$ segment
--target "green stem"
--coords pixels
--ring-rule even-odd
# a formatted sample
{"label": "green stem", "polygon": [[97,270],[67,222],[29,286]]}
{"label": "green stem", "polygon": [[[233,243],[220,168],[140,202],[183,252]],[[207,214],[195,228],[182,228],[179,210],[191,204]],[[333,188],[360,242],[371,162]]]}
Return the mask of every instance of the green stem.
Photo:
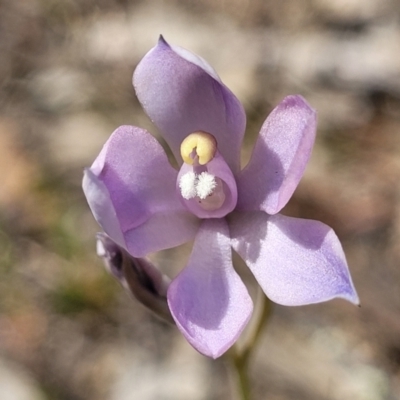
{"label": "green stem", "polygon": [[236,346],[228,353],[230,357],[237,376],[238,386],[241,400],[251,400],[251,387],[248,375],[248,365],[251,356],[262,335],[263,330],[270,315],[272,309],[270,300],[261,292],[261,300],[259,300],[261,311],[259,312],[258,319],[254,327],[249,336],[243,349],[239,352]]}
{"label": "green stem", "polygon": [[238,386],[239,391],[241,400],[251,400],[251,386],[249,381],[248,372],[248,360],[245,359],[236,354],[233,354],[232,359],[233,365],[236,371]]}
{"label": "green stem", "polygon": [[270,300],[266,297],[264,293],[260,291],[260,295],[261,299],[259,300],[261,311],[259,315],[258,320],[246,343],[246,345],[243,349],[241,355],[247,362],[259,341],[261,337],[266,324],[271,314],[272,309],[272,305]]}

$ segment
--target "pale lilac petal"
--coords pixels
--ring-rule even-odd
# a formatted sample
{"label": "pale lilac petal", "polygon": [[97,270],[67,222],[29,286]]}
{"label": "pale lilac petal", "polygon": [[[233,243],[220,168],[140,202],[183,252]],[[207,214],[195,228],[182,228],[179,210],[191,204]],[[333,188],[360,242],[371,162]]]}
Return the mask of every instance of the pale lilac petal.
{"label": "pale lilac petal", "polygon": [[125,248],[126,248],[125,240],[121,228],[118,218],[108,191],[104,183],[98,179],[98,177],[93,173],[91,169],[85,169],[82,185],[84,193],[87,199],[90,208],[96,220],[102,228],[116,243]]}
{"label": "pale lilac petal", "polygon": [[271,300],[279,304],[293,306],[322,302],[338,297],[343,298],[358,305],[359,300],[352,282],[343,251],[339,241],[332,229],[320,222],[283,216],[279,214],[270,216],[263,212],[243,212],[233,215],[230,227],[233,247],[245,261],[266,294]]}
{"label": "pale lilac petal", "polygon": [[187,242],[195,237],[200,221],[193,214],[180,210],[173,211],[161,211],[155,212],[150,216],[146,222],[136,227],[125,232],[125,239],[130,253],[136,257],[142,257],[150,253],[165,249],[171,248]]}
{"label": "pale lilac petal", "polygon": [[245,129],[246,119],[243,107],[231,91],[221,82],[213,69],[201,58],[185,50],[170,46],[164,39],[160,38],[158,45],[145,56],[136,68],[133,78],[133,82],[138,98],[146,112],[159,129],[172,150],[177,159],[181,164],[180,145],[184,138],[191,133],[201,130],[214,135],[218,143],[218,148],[234,172],[239,169],[240,148]]}
{"label": "pale lilac petal", "polygon": [[271,214],[276,214],[285,206],[296,188],[302,176],[311,153],[315,138],[316,130],[316,113],[300,95],[287,96],[272,112],[268,117],[262,127],[249,163],[239,175],[237,180],[239,197],[237,208],[241,210],[261,210]]}
{"label": "pale lilac petal", "polygon": [[232,172],[219,152],[217,152],[214,158],[205,166],[200,167],[212,175],[222,180],[224,184],[225,201],[221,207],[215,210],[207,210],[201,207],[201,206],[196,199],[184,199],[181,195],[181,190],[179,187],[179,183],[182,176],[193,170],[193,166],[183,163],[178,174],[176,191],[182,203],[195,215],[200,218],[221,218],[226,216],[226,215],[234,210],[237,203],[237,188],[234,176],[233,176]]}
{"label": "pale lilac petal", "polygon": [[[186,211],[176,195],[175,186],[177,171],[172,168],[160,144],[146,131],[135,127],[123,126],[114,131],[90,169],[85,175],[84,187],[88,202],[95,217],[105,231],[114,241],[123,246],[135,257],[141,257],[151,252],[176,246],[190,240],[195,236],[199,223],[193,215]],[[118,232],[118,224],[124,240],[123,244],[115,232]]]}
{"label": "pale lilac petal", "polygon": [[252,302],[245,286],[233,268],[232,264],[229,233],[226,221],[222,219],[211,219],[203,221],[195,240],[194,247],[188,264],[170,284],[167,297],[171,311],[177,325],[190,344],[203,354],[215,358],[221,356],[237,339],[247,323],[252,313]]}

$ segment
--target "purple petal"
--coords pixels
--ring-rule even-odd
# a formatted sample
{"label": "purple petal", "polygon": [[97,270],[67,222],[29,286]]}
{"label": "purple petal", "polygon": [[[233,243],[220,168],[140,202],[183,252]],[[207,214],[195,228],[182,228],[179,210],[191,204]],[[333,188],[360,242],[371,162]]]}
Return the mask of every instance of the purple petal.
{"label": "purple petal", "polygon": [[82,185],[83,189],[91,210],[96,220],[102,228],[116,243],[125,248],[126,248],[125,240],[121,228],[119,221],[108,191],[104,183],[98,179],[98,177],[93,173],[91,169],[85,169]]}
{"label": "purple petal", "polygon": [[181,163],[180,145],[184,138],[191,133],[201,130],[214,135],[217,140],[219,150],[234,172],[239,168],[240,148],[245,129],[246,119],[242,105],[230,90],[222,83],[213,69],[201,58],[183,49],[171,46],[161,37],[157,46],[150,51],[142,60],[136,68],[133,78],[133,82],[138,98],[146,112],[159,129],[172,150],[177,160]]}
{"label": "purple petal", "polygon": [[316,113],[300,95],[286,97],[272,112],[268,117],[262,127],[251,158],[250,162],[239,175],[237,180],[239,196],[237,209],[244,210],[261,210],[271,214],[276,214],[285,206],[296,188],[302,176],[311,153],[315,138],[316,128]]}
{"label": "purple petal", "polygon": [[253,305],[246,288],[232,266],[230,242],[227,224],[224,219],[210,219],[203,222],[196,237],[194,247],[188,264],[170,284],[167,297],[171,311],[177,325],[190,344],[204,355],[216,358],[222,355],[237,339],[251,316]]}
{"label": "purple petal", "polygon": [[338,297],[343,298],[355,304],[359,302],[358,297],[354,288],[343,251],[339,241],[333,230],[321,222],[287,217],[279,214],[270,216],[263,212],[245,212],[235,214],[232,219],[230,227],[233,247],[245,261],[266,294],[271,300],[279,304],[294,306],[322,302]]}
{"label": "purple petal", "polygon": [[[124,247],[135,257],[141,257],[151,252],[176,246],[190,240],[195,236],[199,223],[194,216],[187,212],[176,195],[175,188],[177,173],[170,165],[160,144],[146,131],[135,127],[123,126],[114,131],[90,169],[85,173],[84,184],[84,191],[95,218],[110,237],[119,244]],[[120,243],[122,235],[125,243]]]}

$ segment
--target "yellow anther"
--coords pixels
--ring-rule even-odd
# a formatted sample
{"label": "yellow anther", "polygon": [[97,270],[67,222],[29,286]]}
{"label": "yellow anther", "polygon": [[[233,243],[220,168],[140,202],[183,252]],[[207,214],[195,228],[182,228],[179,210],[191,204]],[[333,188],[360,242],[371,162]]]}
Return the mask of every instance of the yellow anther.
{"label": "yellow anther", "polygon": [[192,165],[194,162],[197,154],[199,164],[204,165],[211,161],[214,157],[217,149],[217,143],[215,138],[211,134],[201,131],[200,131],[189,134],[183,141],[180,148],[181,156],[185,163]]}

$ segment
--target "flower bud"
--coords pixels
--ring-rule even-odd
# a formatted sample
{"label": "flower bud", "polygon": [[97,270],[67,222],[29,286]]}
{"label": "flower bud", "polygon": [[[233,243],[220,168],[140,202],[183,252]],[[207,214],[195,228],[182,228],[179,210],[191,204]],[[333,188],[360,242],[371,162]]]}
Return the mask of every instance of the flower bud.
{"label": "flower bud", "polygon": [[144,258],[136,258],[132,256],[124,249],[111,240],[105,233],[97,233],[97,254],[102,258],[106,268],[120,283],[126,289],[141,303],[156,314],[159,318],[174,324],[168,305],[166,295],[170,279],[159,271],[151,262]]}

